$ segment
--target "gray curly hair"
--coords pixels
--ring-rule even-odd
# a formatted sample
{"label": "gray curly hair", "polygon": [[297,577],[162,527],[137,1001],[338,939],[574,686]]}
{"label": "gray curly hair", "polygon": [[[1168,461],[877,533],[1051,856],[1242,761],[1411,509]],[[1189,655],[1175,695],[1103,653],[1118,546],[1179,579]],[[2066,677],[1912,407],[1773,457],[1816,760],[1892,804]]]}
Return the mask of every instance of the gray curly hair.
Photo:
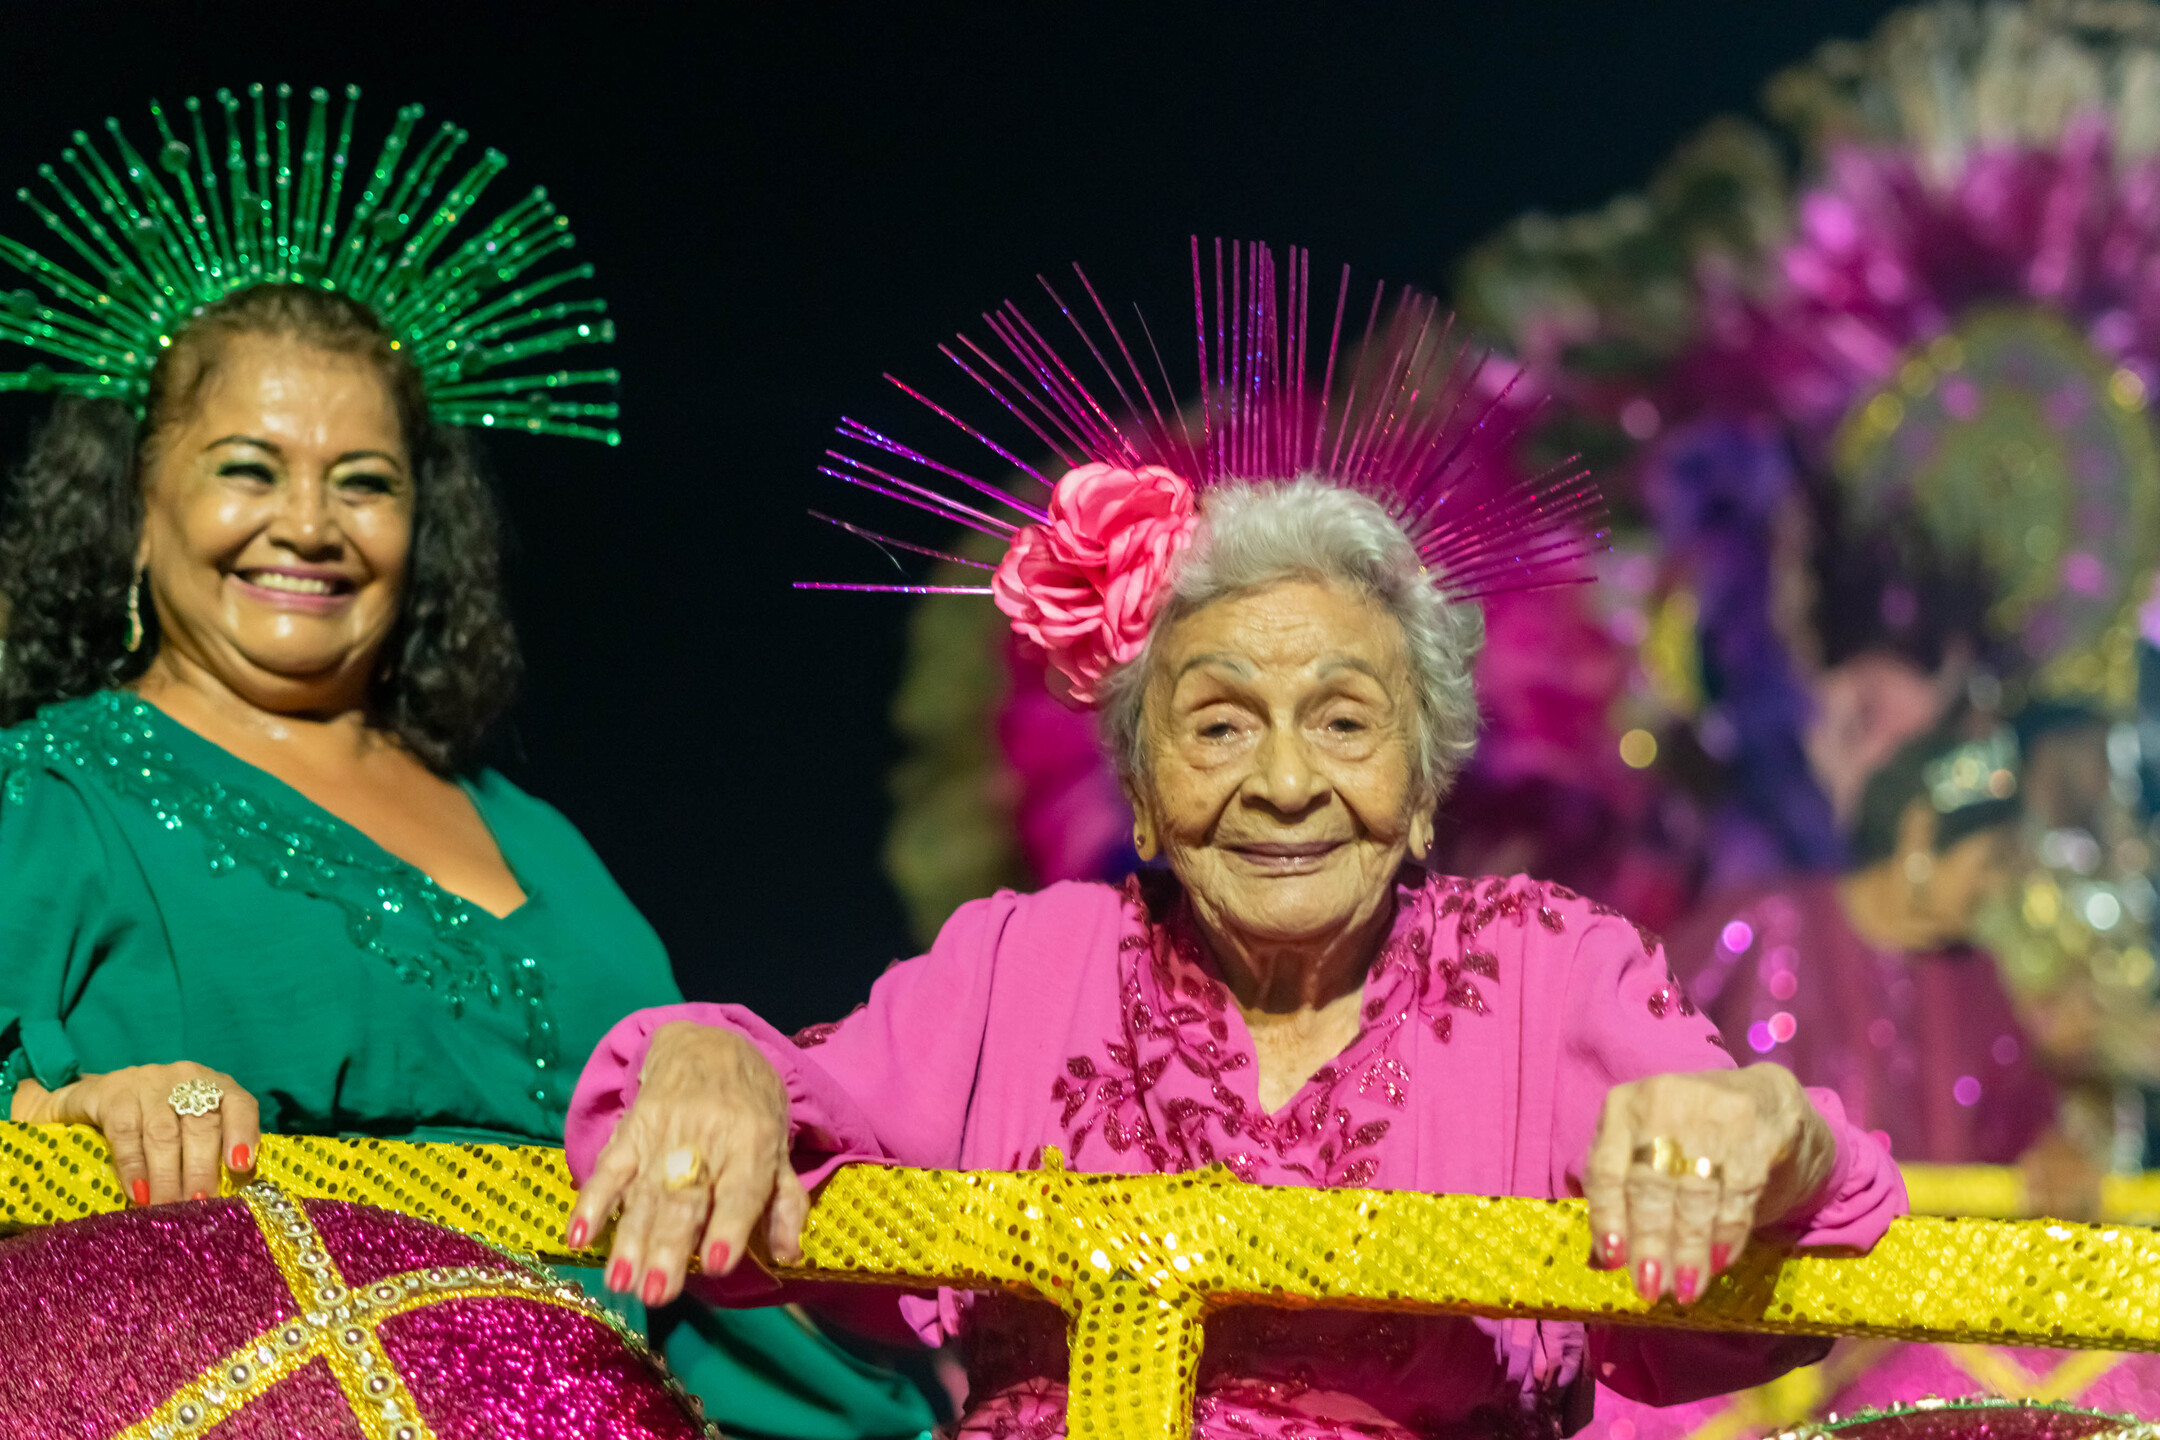
{"label": "gray curly hair", "polygon": [[1283,481],[1235,482],[1210,490],[1196,540],[1176,569],[1143,653],[1105,678],[1100,692],[1105,738],[1121,778],[1134,783],[1148,772],[1142,736],[1143,705],[1155,639],[1171,624],[1215,602],[1296,578],[1320,578],[1343,584],[1379,603],[1400,625],[1418,715],[1412,773],[1433,800],[1443,796],[1474,747],[1479,718],[1470,669],[1485,639],[1482,611],[1473,603],[1451,603],[1437,592],[1401,526],[1368,496],[1311,477]]}

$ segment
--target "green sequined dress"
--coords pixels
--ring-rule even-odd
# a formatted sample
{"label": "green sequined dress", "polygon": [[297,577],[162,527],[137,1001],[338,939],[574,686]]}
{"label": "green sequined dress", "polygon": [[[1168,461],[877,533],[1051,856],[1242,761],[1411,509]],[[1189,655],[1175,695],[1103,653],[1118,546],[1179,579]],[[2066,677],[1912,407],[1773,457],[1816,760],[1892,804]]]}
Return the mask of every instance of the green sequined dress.
{"label": "green sequined dress", "polygon": [[[265,1131],[557,1145],[578,1068],[611,1023],[631,1010],[680,1000],[662,944],[570,822],[490,770],[462,781],[528,899],[501,919],[463,901],[282,783],[124,692],[53,704],[0,736],[0,1112],[25,1077],[54,1088],[83,1073],[188,1059],[231,1074],[260,1100]],[[697,1312],[672,1317],[663,1342],[670,1361],[728,1433],[819,1440],[918,1435],[932,1424],[928,1406],[907,1382],[857,1362],[780,1311]]]}

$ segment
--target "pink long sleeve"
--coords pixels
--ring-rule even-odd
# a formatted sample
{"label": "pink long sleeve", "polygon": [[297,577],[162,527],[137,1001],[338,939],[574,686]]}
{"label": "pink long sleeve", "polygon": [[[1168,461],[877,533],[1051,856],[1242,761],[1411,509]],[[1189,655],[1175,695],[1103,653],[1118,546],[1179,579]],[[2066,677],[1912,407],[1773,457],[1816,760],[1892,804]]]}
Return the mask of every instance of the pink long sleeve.
{"label": "pink long sleeve", "polygon": [[[1582,932],[1568,986],[1568,1023],[1556,1076],[1554,1159],[1565,1167],[1555,1192],[1580,1194],[1582,1171],[1605,1092],[1615,1084],[1647,1075],[1735,1067],[1710,1022],[1689,1002],[1667,968],[1662,944],[1616,917],[1602,917]],[[1666,1405],[1759,1383],[1820,1355],[1828,1343],[1809,1339],[1612,1328],[1590,1331],[1591,1370],[1598,1382],[1633,1398]],[[1776,1228],[1794,1243],[1811,1247],[1869,1248],[1909,1206],[1901,1176],[1881,1142],[1850,1124],[1836,1093],[1810,1088],[1806,1093],[1837,1140],[1833,1171],[1816,1198]]]}
{"label": "pink long sleeve", "polygon": [[873,987],[868,1001],[845,1020],[788,1037],[742,1006],[692,1003],[637,1011],[612,1028],[592,1055],[572,1096],[566,1127],[566,1150],[573,1175],[581,1184],[619,1121],[636,1100],[641,1072],[654,1030],[680,1020],[732,1030],[750,1040],[781,1075],[789,1095],[795,1165],[806,1185],[814,1187],[842,1163],[877,1159],[930,1168],[958,1165],[962,1130],[980,1059],[1000,933],[1011,918],[1017,897],[1004,893],[962,907],[944,927],[929,954],[892,966]]}

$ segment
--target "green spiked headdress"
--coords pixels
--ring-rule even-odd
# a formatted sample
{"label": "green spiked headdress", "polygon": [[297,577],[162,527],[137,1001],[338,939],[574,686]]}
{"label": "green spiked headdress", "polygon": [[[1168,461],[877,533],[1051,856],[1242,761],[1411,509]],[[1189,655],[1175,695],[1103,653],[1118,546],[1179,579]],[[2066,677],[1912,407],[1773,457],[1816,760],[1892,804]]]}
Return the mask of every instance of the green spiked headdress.
{"label": "green spiked headdress", "polygon": [[539,369],[526,362],[615,338],[601,298],[560,298],[560,288],[592,278],[590,264],[535,272],[575,244],[566,220],[538,188],[453,245],[452,239],[506,159],[491,148],[443,188],[467,132],[447,123],[416,144],[420,105],[401,108],[372,168],[348,173],[359,88],[350,86],[332,140],[329,93],[313,89],[296,162],[290,87],[254,85],[243,100],[220,89],[224,144],[212,148],[197,99],[185,101],[185,139],[159,104],[150,105],[160,143],[152,163],[107,119],[115,160],[110,161],[78,130],[56,166],[39,167],[56,205],[25,188],[17,192],[58,239],[69,265],[1,236],[0,259],[44,288],[0,292],[0,338],[50,357],[0,376],[0,388],[112,397],[139,408],[158,357],[191,318],[230,294],[261,283],[293,283],[333,291],[369,308],[421,373],[433,416],[444,423],[561,434],[618,443],[615,369]]}

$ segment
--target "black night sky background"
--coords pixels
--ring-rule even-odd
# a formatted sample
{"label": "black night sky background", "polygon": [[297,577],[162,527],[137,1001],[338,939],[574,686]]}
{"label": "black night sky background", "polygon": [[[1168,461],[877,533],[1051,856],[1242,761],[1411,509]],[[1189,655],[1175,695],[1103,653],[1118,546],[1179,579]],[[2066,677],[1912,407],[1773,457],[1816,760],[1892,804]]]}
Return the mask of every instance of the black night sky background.
{"label": "black night sky background", "polygon": [[[570,219],[620,329],[624,445],[498,437],[488,446],[515,538],[514,600],[530,667],[504,768],[575,820],[663,936],[691,998],[741,1000],[786,1028],[844,1013],[909,939],[879,865],[905,601],[791,592],[793,578],[877,578],[877,555],[802,515],[837,500],[813,466],[840,413],[888,414],[881,371],[943,381],[935,344],[1044,272],[1081,260],[1101,288],[1175,324],[1188,234],[1309,245],[1318,275],[1339,265],[1442,292],[1465,248],[1524,209],[1582,210],[1641,183],[1673,145],[1718,112],[1754,112],[1762,81],[1830,36],[1862,37],[1891,6],[1874,0],[1742,5],[1703,0],[977,6],[341,4],[17,3],[0,28],[0,194],[109,115],[148,135],[147,102],[261,82],[363,87],[358,150],[371,157],[394,107],[415,99],[510,156],[490,203],[544,183]],[[9,396],[0,425],[10,467],[40,403]],[[0,232],[43,244],[34,216],[5,200]]]}

